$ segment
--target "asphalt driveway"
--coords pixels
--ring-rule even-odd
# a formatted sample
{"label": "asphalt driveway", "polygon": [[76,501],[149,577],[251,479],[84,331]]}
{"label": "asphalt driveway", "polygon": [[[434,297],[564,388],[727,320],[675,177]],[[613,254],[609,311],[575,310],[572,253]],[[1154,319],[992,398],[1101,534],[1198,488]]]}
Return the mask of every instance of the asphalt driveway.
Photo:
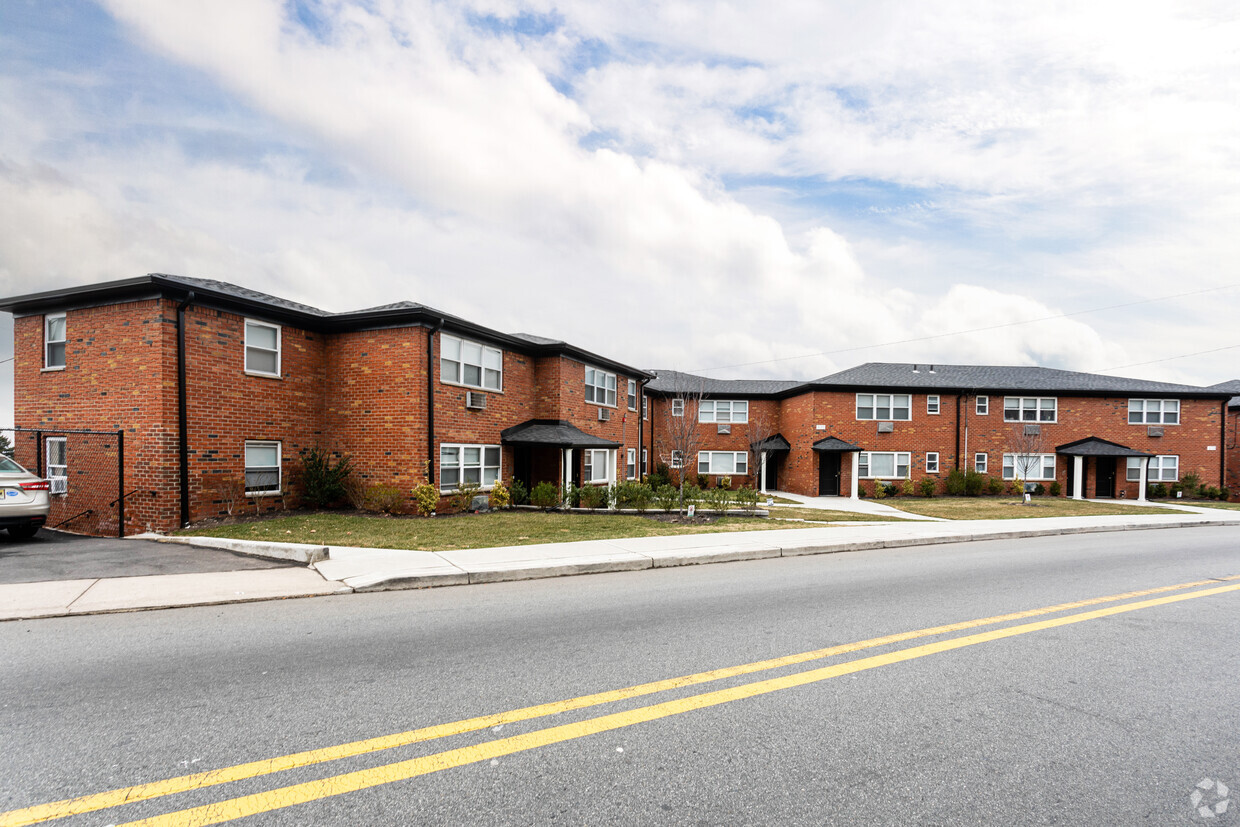
{"label": "asphalt driveway", "polygon": [[228,551],[144,540],[86,537],[43,529],[31,540],[14,540],[5,532],[0,532],[0,585],[62,580],[266,569],[298,564],[244,556]]}

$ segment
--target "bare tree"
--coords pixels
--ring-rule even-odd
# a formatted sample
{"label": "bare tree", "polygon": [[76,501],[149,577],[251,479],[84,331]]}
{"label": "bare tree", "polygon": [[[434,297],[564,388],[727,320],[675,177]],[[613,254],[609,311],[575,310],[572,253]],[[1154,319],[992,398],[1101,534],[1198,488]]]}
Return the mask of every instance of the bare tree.
{"label": "bare tree", "polygon": [[699,409],[703,394],[703,384],[701,378],[677,373],[674,379],[659,438],[656,447],[661,457],[665,455],[670,467],[679,469],[679,510],[683,515],[685,508],[685,484],[690,471],[696,476],[697,455],[704,442],[704,433],[698,422]]}
{"label": "bare tree", "polygon": [[1015,475],[1022,483],[1022,495],[1030,475],[1035,471],[1041,479],[1042,456],[1045,452],[1045,444],[1040,425],[1032,423],[1018,423],[1013,426],[1005,451],[1013,456]]}
{"label": "bare tree", "polygon": [[762,486],[762,454],[770,452],[763,449],[763,444],[775,434],[775,417],[768,411],[764,410],[755,414],[751,399],[749,406],[748,438],[749,442],[749,469],[754,481],[753,490],[760,490]]}

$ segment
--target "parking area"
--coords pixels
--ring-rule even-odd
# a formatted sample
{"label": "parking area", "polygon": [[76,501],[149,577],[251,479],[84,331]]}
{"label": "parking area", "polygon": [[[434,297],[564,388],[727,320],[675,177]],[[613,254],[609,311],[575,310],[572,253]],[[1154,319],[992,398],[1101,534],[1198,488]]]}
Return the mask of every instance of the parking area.
{"label": "parking area", "polygon": [[86,537],[43,529],[31,540],[14,540],[5,532],[0,532],[0,585],[63,580],[266,569],[298,565],[294,563],[256,558],[225,551],[143,540]]}

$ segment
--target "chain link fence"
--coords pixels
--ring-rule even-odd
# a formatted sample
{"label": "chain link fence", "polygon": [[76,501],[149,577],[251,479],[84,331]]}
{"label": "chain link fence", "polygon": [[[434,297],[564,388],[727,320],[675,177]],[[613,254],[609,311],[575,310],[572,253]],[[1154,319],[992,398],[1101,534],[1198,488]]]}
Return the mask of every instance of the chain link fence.
{"label": "chain link fence", "polygon": [[123,537],[125,520],[124,461],[124,431],[60,430],[52,428],[13,428],[0,431],[0,451],[6,453],[31,472],[49,480],[51,506],[46,526],[89,535]]}

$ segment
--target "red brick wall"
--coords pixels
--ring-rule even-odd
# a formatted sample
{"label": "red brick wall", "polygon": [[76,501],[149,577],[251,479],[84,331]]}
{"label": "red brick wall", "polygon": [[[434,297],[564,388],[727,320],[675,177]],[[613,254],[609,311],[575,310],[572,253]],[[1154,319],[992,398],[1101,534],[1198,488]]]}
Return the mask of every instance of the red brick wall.
{"label": "red brick wall", "polygon": [[1224,438],[1224,446],[1226,461],[1226,486],[1230,492],[1232,501],[1240,500],[1240,409],[1233,408],[1228,410],[1227,415],[1226,433]]}
{"label": "red brick wall", "polygon": [[[696,451],[721,451],[746,452],[750,471],[746,474],[732,474],[732,489],[748,486],[756,489],[760,487],[758,476],[760,471],[759,462],[749,447],[755,440],[781,433],[781,414],[779,402],[774,400],[754,400],[740,396],[718,398],[744,400],[748,402],[748,422],[729,424],[730,433],[722,434],[718,432],[718,423],[697,423],[698,415],[691,401],[686,403],[685,417],[695,426]],[[671,437],[671,428],[676,422],[671,416],[671,399],[660,396],[651,396],[649,405],[654,427],[653,437],[648,422],[645,430],[644,441],[650,453],[650,471],[654,471],[659,462],[671,465],[671,453],[675,446]],[[686,465],[690,473],[697,474],[697,455],[686,458]],[[720,475],[708,475],[708,485],[717,485]]]}

